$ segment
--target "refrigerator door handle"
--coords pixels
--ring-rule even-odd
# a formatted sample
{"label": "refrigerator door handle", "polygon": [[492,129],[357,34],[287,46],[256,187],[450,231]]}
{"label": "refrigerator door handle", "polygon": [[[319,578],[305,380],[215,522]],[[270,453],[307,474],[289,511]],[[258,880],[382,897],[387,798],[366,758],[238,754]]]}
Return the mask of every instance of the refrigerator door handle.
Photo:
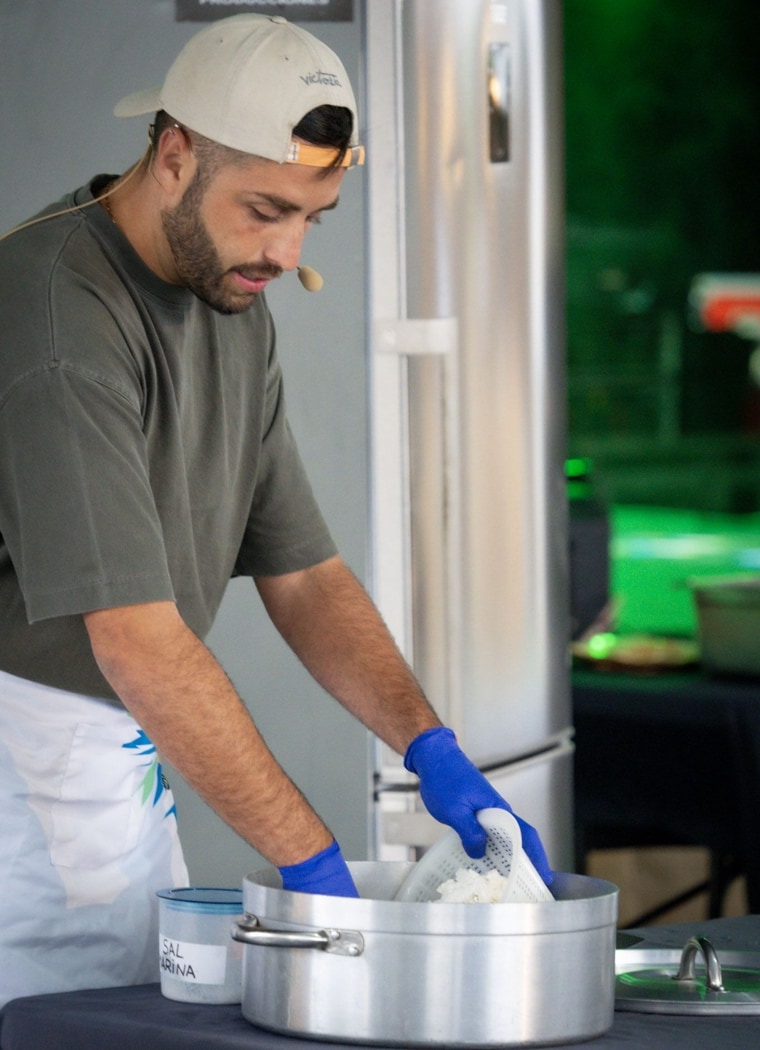
{"label": "refrigerator door handle", "polygon": [[456,317],[444,318],[416,319],[380,319],[375,324],[375,348],[377,352],[401,355],[450,355],[455,353],[458,341],[458,322]]}

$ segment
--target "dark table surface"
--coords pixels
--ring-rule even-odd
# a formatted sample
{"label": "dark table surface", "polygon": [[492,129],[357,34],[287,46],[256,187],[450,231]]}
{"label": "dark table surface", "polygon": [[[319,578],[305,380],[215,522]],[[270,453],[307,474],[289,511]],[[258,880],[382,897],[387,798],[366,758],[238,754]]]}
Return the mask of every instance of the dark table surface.
{"label": "dark table surface", "polygon": [[[245,1022],[238,1006],[214,1006],[179,1003],[162,998],[158,984],[126,988],[93,990],[16,999],[0,1011],[0,1047],[4,1050],[198,1050],[311,1050],[317,1042],[265,1032]],[[694,1050],[711,1047],[721,1050],[754,1050],[760,1041],[760,1016],[725,1015],[680,1016],[617,1011],[610,1032],[590,1041],[571,1044],[579,1050]],[[705,933],[717,949],[760,951],[760,915],[664,927],[650,927],[634,931],[647,946],[681,947],[693,933]],[[351,1049],[352,1044],[323,1044]]]}
{"label": "dark table surface", "polygon": [[[576,835],[579,855],[587,848],[606,845],[636,845],[635,836],[652,829],[655,843],[704,845],[718,853],[735,855],[746,878],[750,912],[760,912],[760,680],[712,676],[702,671],[654,675],[608,673],[575,669],[572,678],[573,718],[575,730]],[[623,841],[626,828],[631,836],[630,844]]]}

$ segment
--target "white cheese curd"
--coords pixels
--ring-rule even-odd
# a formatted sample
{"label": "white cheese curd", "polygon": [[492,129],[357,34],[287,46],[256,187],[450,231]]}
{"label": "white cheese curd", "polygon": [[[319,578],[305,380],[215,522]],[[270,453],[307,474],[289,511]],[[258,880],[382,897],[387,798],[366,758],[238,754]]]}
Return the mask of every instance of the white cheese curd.
{"label": "white cheese curd", "polygon": [[496,903],[501,901],[507,885],[508,879],[495,870],[482,874],[470,869],[461,868],[455,873],[455,877],[444,882],[436,889],[440,895],[439,902],[486,903]]}

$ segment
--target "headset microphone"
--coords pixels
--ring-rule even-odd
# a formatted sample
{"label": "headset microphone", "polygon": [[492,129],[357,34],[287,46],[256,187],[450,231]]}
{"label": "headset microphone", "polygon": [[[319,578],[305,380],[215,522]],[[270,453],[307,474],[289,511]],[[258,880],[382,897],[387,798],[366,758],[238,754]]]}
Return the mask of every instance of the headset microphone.
{"label": "headset microphone", "polygon": [[303,287],[310,292],[317,292],[322,289],[324,282],[322,277],[314,268],[307,266],[300,266],[298,269],[298,277]]}

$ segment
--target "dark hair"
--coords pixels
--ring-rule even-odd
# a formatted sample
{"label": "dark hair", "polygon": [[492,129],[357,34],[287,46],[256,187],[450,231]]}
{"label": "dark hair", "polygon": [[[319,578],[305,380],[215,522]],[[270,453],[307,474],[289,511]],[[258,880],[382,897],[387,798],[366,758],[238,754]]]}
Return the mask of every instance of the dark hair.
{"label": "dark hair", "polygon": [[349,147],[353,128],[353,115],[349,109],[341,106],[324,105],[309,111],[293,129],[293,135],[312,145],[335,148],[336,156],[332,166],[338,167]]}
{"label": "dark hair", "polygon": [[[340,165],[349,147],[353,128],[353,115],[349,109],[341,106],[323,105],[308,112],[292,130],[295,136],[312,145],[333,148],[336,152],[334,162],[325,169],[325,173]],[[175,125],[181,128],[189,137],[203,173],[202,177],[207,180],[224,165],[246,162],[250,159],[250,155],[223,145],[185,127],[162,109],[155,116],[151,136],[154,148],[165,130]]]}

